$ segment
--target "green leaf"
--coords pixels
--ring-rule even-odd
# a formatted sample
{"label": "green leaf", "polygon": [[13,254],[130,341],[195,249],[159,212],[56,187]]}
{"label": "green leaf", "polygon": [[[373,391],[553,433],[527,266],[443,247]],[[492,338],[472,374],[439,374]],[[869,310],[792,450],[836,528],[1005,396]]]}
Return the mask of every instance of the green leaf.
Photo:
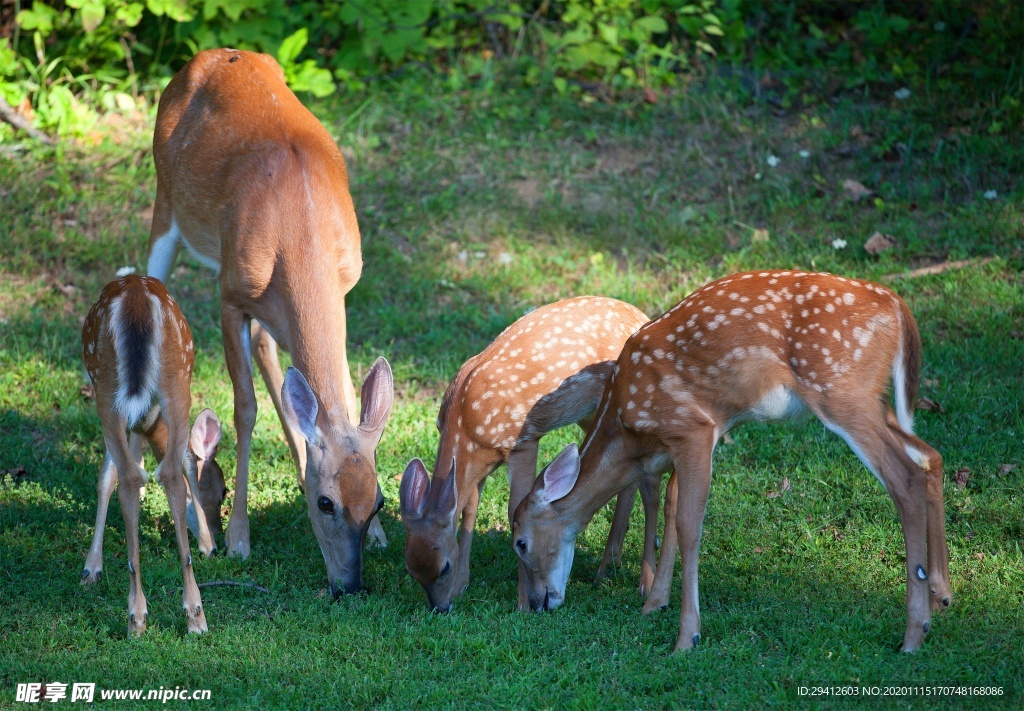
{"label": "green leaf", "polygon": [[635,27],[641,28],[649,34],[660,34],[668,31],[668,24],[662,17],[654,16],[647,16],[636,19],[633,23]]}
{"label": "green leaf", "polygon": [[607,46],[597,41],[593,41],[567,49],[565,54],[568,66],[572,70],[578,70],[588,66],[598,66],[608,68],[615,68],[620,62],[619,55],[614,52]]}
{"label": "green leaf", "polygon": [[293,64],[308,42],[308,30],[304,27],[298,30],[288,37],[284,39],[277,51],[276,55],[279,62],[282,66],[287,66]]}
{"label": "green leaf", "polygon": [[598,30],[601,37],[608,45],[615,47],[619,45],[618,29],[616,27],[603,23],[598,23]]}
{"label": "green leaf", "polygon": [[158,16],[165,16],[174,21],[181,23],[191,21],[194,17],[194,12],[189,6],[188,0],[146,0],[146,4],[151,13]]}
{"label": "green leaf", "polygon": [[53,30],[54,23],[58,15],[57,11],[50,7],[37,1],[32,3],[32,9],[19,12],[16,18],[17,22],[22,29],[28,31],[35,31],[41,34],[44,38],[50,35]]}
{"label": "green leaf", "polygon": [[138,25],[141,20],[143,11],[143,4],[136,2],[130,2],[117,8],[115,12],[115,19],[120,22],[124,23],[128,27],[134,27]]}
{"label": "green leaf", "polygon": [[704,32],[710,35],[724,36],[724,32],[720,26],[714,25],[708,25],[703,28]]}
{"label": "green leaf", "polygon": [[102,23],[106,13],[106,9],[102,2],[92,1],[84,3],[81,9],[81,18],[83,29],[88,33],[93,33]]}
{"label": "green leaf", "polygon": [[321,98],[330,95],[337,89],[329,70],[317,67],[314,60],[305,60],[299,67],[287,76],[288,85],[295,91],[307,91]]}

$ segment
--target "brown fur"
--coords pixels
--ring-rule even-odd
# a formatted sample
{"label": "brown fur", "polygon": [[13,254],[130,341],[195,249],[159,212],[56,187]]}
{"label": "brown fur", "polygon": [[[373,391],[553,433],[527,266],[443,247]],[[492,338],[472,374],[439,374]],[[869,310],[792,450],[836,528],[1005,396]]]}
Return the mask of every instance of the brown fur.
{"label": "brown fur", "polygon": [[640,476],[673,468],[677,501],[665,520],[674,522],[674,536],[667,532],[647,610],[665,605],[677,545],[683,560],[682,614],[677,649],[689,648],[698,642],[700,629],[697,601],[697,552],[710,485],[712,451],[726,429],[747,419],[775,419],[795,414],[796,397],[831,428],[846,435],[881,480],[896,505],[907,543],[907,625],[903,649],[911,652],[920,646],[930,621],[930,607],[945,607],[951,603],[941,486],[941,456],[927,444],[899,427],[886,398],[887,386],[902,339],[909,394],[916,390],[920,359],[920,340],[910,310],[891,290],[871,283],[823,274],[772,270],[735,275],[710,283],[635,333],[625,344],[598,410],[598,420],[582,445],[572,491],[554,502],[545,492],[546,482],[567,477],[565,460],[553,471],[546,470],[514,514],[513,537],[530,572],[530,602],[536,608],[561,602],[567,570],[562,541],[573,539],[601,505]]}
{"label": "brown fur", "polygon": [[[380,492],[372,460],[379,435],[357,426],[359,415],[346,352],[345,296],[361,276],[361,242],[344,160],[329,133],[287,87],[281,68],[271,56],[219,48],[198,53],[174,77],[161,96],[154,137],[157,189],[150,242],[151,267],[169,270],[170,264],[153,262],[154,246],[176,224],[182,237],[199,256],[220,264],[221,318],[225,358],[233,386],[237,452],[234,502],[226,534],[229,553],[247,557],[251,551],[247,508],[249,461],[257,407],[246,343],[251,328],[252,353],[270,391],[296,462],[299,485],[306,490],[310,520],[327,561],[331,588],[361,589],[361,542],[368,529],[380,543],[387,541],[374,514]],[[316,426],[324,433],[323,456],[307,461],[307,444],[300,432],[286,420],[281,396],[284,379],[277,357],[277,345],[292,353],[292,364],[303,374],[320,407]],[[325,518],[316,503],[322,495],[333,499],[353,525]]]}

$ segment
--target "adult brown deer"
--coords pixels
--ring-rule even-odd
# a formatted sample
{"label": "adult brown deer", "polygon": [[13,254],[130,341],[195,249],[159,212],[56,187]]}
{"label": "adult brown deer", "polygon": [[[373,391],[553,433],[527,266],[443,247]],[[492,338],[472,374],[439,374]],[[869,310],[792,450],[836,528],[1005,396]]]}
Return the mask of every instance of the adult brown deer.
{"label": "adult brown deer", "polygon": [[[536,476],[539,441],[548,431],[592,417],[620,348],[629,336],[649,320],[638,308],[614,299],[590,296],[566,299],[531,311],[504,330],[484,351],[465,362],[445,393],[437,420],[440,444],[431,481],[421,460],[413,459],[404,473],[400,489],[401,513],[407,532],[405,552],[407,570],[424,587],[431,609],[446,611],[468,584],[470,551],[479,498],[486,477],[503,463],[507,463],[510,486],[509,515],[528,492]],[[642,489],[647,516],[641,592],[645,595],[653,580],[659,477],[646,480]],[[617,507],[604,564],[618,562],[636,487],[619,495],[626,504]],[[525,582],[520,569],[519,607],[526,610]]]}
{"label": "adult brown deer", "polygon": [[[392,377],[387,361],[379,359],[366,378],[359,422],[346,353],[345,297],[361,274],[360,237],[343,158],[327,131],[286,86],[282,70],[270,56],[221,48],[200,52],[177,73],[161,96],[153,140],[158,183],[150,241],[148,273],[166,278],[182,243],[200,262],[218,272],[223,346],[234,393],[237,460],[233,507],[226,533],[228,552],[247,558],[251,543],[247,510],[249,462],[256,407],[251,365],[252,346],[293,452],[306,495],[309,517],[325,558],[331,590],[336,595],[362,589],[362,545],[368,530],[384,542],[376,515],[383,501],[377,480],[373,455],[392,405]],[[297,374],[285,382],[276,355],[277,343],[290,352]],[[293,408],[282,399],[282,387],[291,395]]]}
{"label": "adult brown deer", "polygon": [[[140,489],[149,476],[138,464],[142,435],[149,441],[160,464],[154,476],[165,488],[173,520],[184,582],[184,603],[189,632],[205,632],[207,625],[193,571],[187,532],[186,478],[195,502],[196,534],[204,554],[212,552],[213,540],[206,522],[216,520],[219,531],[219,506],[223,499],[223,479],[213,458],[220,435],[220,424],[212,411],[204,410],[189,430],[190,386],[194,355],[191,331],[177,305],[157,279],[131,275],[108,283],[86,318],[82,334],[84,363],[95,392],[95,400],[102,425],[106,451],[99,478],[96,527],[81,582],[96,583],[102,572],[103,531],[110,497],[116,483],[119,491],[119,502],[126,528],[129,575],[129,633],[141,633],[146,628],[147,606],[141,583],[138,536]],[[134,444],[130,449],[125,428],[132,428]]]}
{"label": "adult brown deer", "polygon": [[[741,421],[790,418],[807,408],[844,439],[895,501],[905,537],[908,623],[902,648],[910,653],[920,647],[930,624],[929,590],[933,608],[947,607],[951,601],[942,495],[942,459],[934,449],[911,433],[921,356],[920,336],[910,310],[894,292],[872,283],[820,273],[775,270],[737,274],[706,285],[635,333],[623,347],[601,402],[596,421],[579,451],[568,446],[545,470],[514,514],[513,541],[525,569],[532,609],[552,609],[562,603],[578,533],[603,503],[640,475],[675,469],[676,542],[667,535],[652,597],[664,600],[677,540],[683,563],[681,627],[676,649],[697,645],[700,632],[697,573],[699,540],[710,486],[712,452],[720,436]],[[891,376],[897,409],[890,408],[886,391]]]}

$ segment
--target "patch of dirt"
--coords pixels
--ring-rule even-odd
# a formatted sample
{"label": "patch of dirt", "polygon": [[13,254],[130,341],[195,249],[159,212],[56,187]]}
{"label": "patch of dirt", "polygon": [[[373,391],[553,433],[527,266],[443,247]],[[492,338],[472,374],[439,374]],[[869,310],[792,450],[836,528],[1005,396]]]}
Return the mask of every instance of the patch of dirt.
{"label": "patch of dirt", "polygon": [[512,189],[520,200],[530,209],[534,209],[543,197],[543,191],[541,187],[540,181],[535,178],[520,178],[512,181]]}

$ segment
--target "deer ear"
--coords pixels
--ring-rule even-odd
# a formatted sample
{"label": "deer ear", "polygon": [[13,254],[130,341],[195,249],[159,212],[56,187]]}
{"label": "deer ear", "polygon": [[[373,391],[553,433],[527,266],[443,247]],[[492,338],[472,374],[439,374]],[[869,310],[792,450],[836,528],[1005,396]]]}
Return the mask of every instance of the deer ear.
{"label": "deer ear", "polygon": [[562,498],[570,492],[577,481],[580,467],[579,454],[575,444],[569,444],[559,454],[545,469],[535,482],[534,489],[538,503],[549,504]]}
{"label": "deer ear", "polygon": [[282,407],[288,424],[294,429],[299,430],[308,441],[312,442],[320,439],[320,433],[316,425],[316,421],[319,408],[316,397],[302,373],[294,367],[289,367],[286,373],[282,387]]}
{"label": "deer ear", "polygon": [[393,375],[388,361],[384,357],[379,357],[371,368],[364,381],[361,392],[361,406],[360,429],[372,434],[379,440],[382,434],[392,406],[393,398]]}
{"label": "deer ear", "polygon": [[453,520],[456,514],[458,505],[458,497],[456,477],[456,468],[455,459],[453,456],[451,467],[448,476],[441,484],[436,504],[436,510],[439,515]]}
{"label": "deer ear", "polygon": [[204,460],[210,460],[216,453],[216,449],[221,439],[222,433],[221,424],[214,412],[209,409],[204,409],[197,417],[191,430],[190,437],[191,448],[197,457]]}
{"label": "deer ear", "polygon": [[429,477],[422,461],[418,458],[414,458],[408,465],[403,474],[400,486],[400,511],[403,518],[417,519],[422,517],[425,504],[430,487]]}

